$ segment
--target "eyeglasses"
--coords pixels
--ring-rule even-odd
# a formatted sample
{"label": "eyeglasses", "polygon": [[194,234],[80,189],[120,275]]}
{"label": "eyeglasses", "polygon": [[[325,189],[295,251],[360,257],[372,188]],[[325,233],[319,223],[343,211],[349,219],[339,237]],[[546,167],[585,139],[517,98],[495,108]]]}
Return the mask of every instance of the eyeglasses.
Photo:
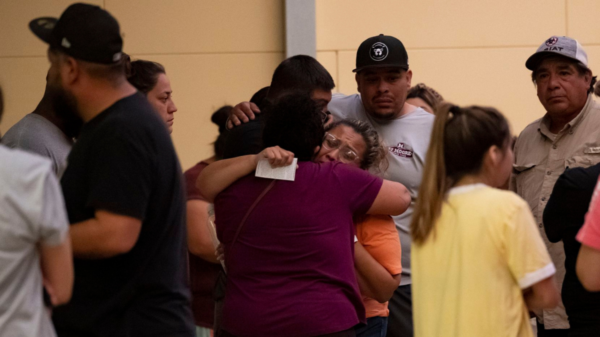
{"label": "eyeglasses", "polygon": [[321,114],[321,118],[323,123],[325,123],[326,122],[328,118],[331,113],[328,111],[322,111]]}
{"label": "eyeglasses", "polygon": [[323,145],[327,149],[333,150],[339,149],[340,161],[347,163],[357,162],[359,158],[356,152],[343,143],[343,142],[330,133],[326,133],[324,138]]}

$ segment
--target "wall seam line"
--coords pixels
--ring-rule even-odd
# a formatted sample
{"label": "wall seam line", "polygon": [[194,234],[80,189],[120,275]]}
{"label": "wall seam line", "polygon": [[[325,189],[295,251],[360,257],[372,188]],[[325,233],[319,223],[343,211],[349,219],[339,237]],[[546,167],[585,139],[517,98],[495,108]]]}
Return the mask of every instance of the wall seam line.
{"label": "wall seam line", "polygon": [[[516,46],[475,46],[449,47],[434,47],[412,48],[408,48],[407,51],[413,51],[436,50],[466,50],[471,49],[475,50],[484,49],[510,49],[531,48],[535,48],[540,47],[533,45],[520,45]],[[357,49],[324,49],[322,50],[318,50],[318,52],[355,52]],[[588,47],[600,46],[600,43],[584,43],[584,47]]]}
{"label": "wall seam line", "polygon": [[336,83],[337,91],[340,92],[340,68],[339,51],[336,51]]}
{"label": "wall seam line", "polygon": [[569,19],[568,6],[569,0],[565,0],[565,35],[568,36],[569,36],[569,27],[568,23]]}
{"label": "wall seam line", "polygon": [[[189,53],[183,52],[179,53],[175,52],[171,53],[132,53],[129,55],[140,56],[175,56],[179,55],[183,56],[194,55],[232,55],[239,54],[243,55],[250,54],[281,54],[285,51],[262,51],[260,52],[187,52]],[[46,55],[39,54],[41,55],[0,55],[0,59],[17,58],[45,58]]]}

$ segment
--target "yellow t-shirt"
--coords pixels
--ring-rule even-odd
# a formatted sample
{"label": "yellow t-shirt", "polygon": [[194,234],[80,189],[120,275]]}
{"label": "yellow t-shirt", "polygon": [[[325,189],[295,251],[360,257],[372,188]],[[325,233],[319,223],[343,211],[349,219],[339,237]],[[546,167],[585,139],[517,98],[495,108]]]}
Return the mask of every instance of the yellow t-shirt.
{"label": "yellow t-shirt", "polygon": [[415,337],[510,337],[533,336],[529,323],[529,316],[522,294],[522,290],[554,274],[555,270],[527,203],[512,192],[498,190],[481,184],[451,188],[434,230],[423,245],[412,245],[412,282]]}

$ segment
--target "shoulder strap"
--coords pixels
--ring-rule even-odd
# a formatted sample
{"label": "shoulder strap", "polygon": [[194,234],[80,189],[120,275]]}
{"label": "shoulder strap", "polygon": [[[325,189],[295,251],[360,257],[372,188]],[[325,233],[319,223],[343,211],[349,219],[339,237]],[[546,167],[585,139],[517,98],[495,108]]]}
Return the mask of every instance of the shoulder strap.
{"label": "shoulder strap", "polygon": [[257,205],[261,200],[275,184],[276,180],[272,180],[269,184],[257,198],[254,202],[250,207],[241,221],[236,232],[229,249],[231,249],[237,240],[238,237],[241,230],[241,229],[249,216]]}

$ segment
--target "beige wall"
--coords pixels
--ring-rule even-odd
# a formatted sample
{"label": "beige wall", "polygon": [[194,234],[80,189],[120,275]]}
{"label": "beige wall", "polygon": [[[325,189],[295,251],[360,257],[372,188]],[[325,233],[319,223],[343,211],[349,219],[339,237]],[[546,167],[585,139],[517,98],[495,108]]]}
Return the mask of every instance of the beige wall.
{"label": "beige wall", "polygon": [[[211,144],[217,136],[217,127],[210,122],[210,115],[217,108],[225,104],[232,104],[249,99],[258,88],[268,85],[273,71],[284,56],[284,18],[283,1],[276,0],[101,0],[85,0],[104,7],[114,15],[120,23],[124,38],[124,50],[135,58],[149,59],[163,64],[171,80],[178,112],[176,112],[173,137],[183,168],[188,168],[200,160],[210,156],[212,152]],[[25,115],[34,109],[43,93],[45,83],[44,79],[49,65],[45,55],[47,47],[32,34],[27,27],[30,20],[40,16],[58,16],[73,0],[0,0],[0,83],[5,93],[5,115],[0,126],[0,131],[4,132]]]}
{"label": "beige wall", "polygon": [[[527,124],[544,114],[523,62],[550,35],[568,35],[578,39],[587,49],[592,70],[600,71],[600,1],[596,0],[353,0],[316,0],[317,44],[317,57],[332,74],[337,84],[336,90],[348,94],[357,92],[353,74],[356,49],[365,38],[382,33],[393,35],[401,39],[407,48],[414,74],[413,83],[423,82],[435,88],[448,100],[462,105],[479,104],[496,106],[507,115],[517,133]],[[164,63],[173,86],[175,101],[179,109],[176,115],[173,138],[184,169],[211,154],[211,144],[218,130],[209,120],[212,111],[224,104],[233,104],[249,98],[255,90],[269,83],[271,73],[284,56],[284,0],[86,0],[108,9],[121,23],[126,51],[136,57]],[[0,84],[5,90],[6,110],[0,128],[3,132],[34,108],[42,95],[48,63],[45,56],[46,46],[29,32],[27,25],[31,19],[40,16],[58,16],[73,0],[0,0]]]}
{"label": "beige wall", "polygon": [[317,57],[332,73],[340,92],[347,94],[357,92],[354,78],[355,52],[362,41],[369,37],[382,33],[395,36],[403,42],[408,51],[410,64],[414,74],[413,84],[423,82],[439,91],[445,99],[460,105],[478,104],[495,106],[508,116],[515,133],[520,132],[527,124],[543,115],[544,111],[537,98],[535,89],[530,79],[530,72],[523,66],[526,60],[544,40],[553,35],[567,35],[577,39],[584,45],[589,57],[591,69],[600,73],[600,1],[596,0],[418,0],[316,0],[317,26]]}

